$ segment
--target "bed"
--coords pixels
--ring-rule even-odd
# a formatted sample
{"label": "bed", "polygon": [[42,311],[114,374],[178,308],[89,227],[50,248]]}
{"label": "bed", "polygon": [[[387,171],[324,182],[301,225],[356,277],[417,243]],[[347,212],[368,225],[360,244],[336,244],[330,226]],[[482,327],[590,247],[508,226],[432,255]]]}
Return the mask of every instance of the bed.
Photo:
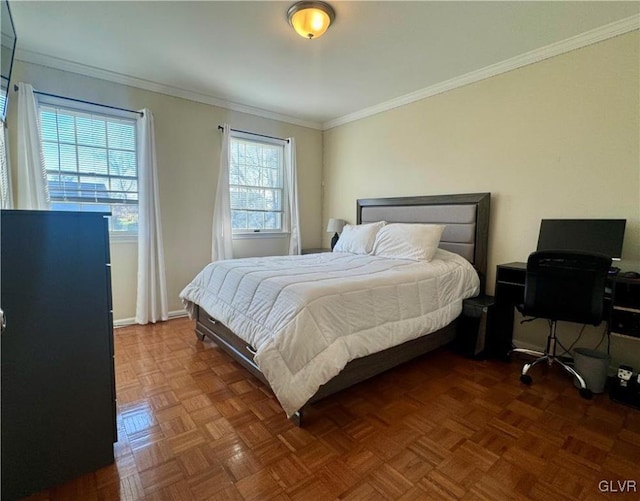
{"label": "bed", "polygon": [[357,200],[357,224],[376,222],[446,224],[434,260],[427,264],[413,261],[340,252],[295,256],[240,259],[211,263],[179,294],[191,317],[196,319],[196,333],[201,339],[210,338],[256,377],[272,388],[287,415],[300,425],[305,406],[448,343],[455,338],[455,319],[461,312],[463,299],[485,289],[490,193],[433,196],[365,199]]}

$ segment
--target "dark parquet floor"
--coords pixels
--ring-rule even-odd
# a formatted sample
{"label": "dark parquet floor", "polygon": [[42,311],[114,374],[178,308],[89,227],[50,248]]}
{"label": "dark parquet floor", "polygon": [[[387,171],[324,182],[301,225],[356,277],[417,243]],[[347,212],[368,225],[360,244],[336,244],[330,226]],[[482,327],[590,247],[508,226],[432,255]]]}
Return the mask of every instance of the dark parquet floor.
{"label": "dark parquet floor", "polygon": [[[518,381],[520,362],[472,361],[443,348],[309,407],[303,428],[297,428],[286,418],[272,392],[209,341],[201,342],[194,334],[194,322],[182,318],[156,325],[119,328],[115,332],[119,441],[115,444],[116,464],[30,497],[34,500],[379,500],[384,499],[419,500],[555,500],[640,499],[640,411],[612,402],[605,394],[588,401],[581,399],[568,376],[554,369],[535,367],[533,386],[525,387]],[[635,484],[639,492],[623,493]]]}

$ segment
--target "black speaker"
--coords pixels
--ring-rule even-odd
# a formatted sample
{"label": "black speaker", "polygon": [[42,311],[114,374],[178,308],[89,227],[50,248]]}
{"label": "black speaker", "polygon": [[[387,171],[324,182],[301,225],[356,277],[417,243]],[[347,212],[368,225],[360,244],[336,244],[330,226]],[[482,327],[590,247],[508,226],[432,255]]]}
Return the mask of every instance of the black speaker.
{"label": "black speaker", "polygon": [[634,337],[640,337],[640,313],[638,313],[631,311],[616,309],[614,306],[610,320],[610,330],[615,333],[621,334]]}
{"label": "black speaker", "polygon": [[456,351],[468,357],[479,359],[485,358],[486,354],[486,345],[488,333],[491,332],[494,312],[494,296],[481,295],[477,297],[467,299],[463,301],[463,310],[456,323],[457,335],[454,345]]}

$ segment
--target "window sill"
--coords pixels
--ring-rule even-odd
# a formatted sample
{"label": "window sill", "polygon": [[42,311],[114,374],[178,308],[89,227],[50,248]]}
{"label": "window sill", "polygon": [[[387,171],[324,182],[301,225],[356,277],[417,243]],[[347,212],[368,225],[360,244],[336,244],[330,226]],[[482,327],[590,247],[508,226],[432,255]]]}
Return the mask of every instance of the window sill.
{"label": "window sill", "polygon": [[114,232],[110,232],[109,237],[111,243],[116,244],[137,244],[138,240],[138,235],[129,233],[125,234],[121,234]]}
{"label": "window sill", "polygon": [[259,238],[288,238],[291,234],[288,232],[270,232],[263,231],[259,232],[234,233],[232,237],[233,240],[252,239]]}

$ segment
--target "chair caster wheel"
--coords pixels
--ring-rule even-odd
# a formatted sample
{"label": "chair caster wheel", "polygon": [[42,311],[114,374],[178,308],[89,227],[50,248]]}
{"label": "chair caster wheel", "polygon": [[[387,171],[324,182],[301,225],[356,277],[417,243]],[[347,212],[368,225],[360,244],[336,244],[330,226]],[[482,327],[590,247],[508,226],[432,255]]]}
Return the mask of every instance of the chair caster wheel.
{"label": "chair caster wheel", "polygon": [[526,385],[530,385],[532,382],[532,377],[527,374],[523,374],[525,375],[521,375],[520,378],[521,383],[522,383]]}
{"label": "chair caster wheel", "polygon": [[593,394],[591,390],[587,388],[581,388],[579,391],[581,397],[588,400],[592,399]]}

